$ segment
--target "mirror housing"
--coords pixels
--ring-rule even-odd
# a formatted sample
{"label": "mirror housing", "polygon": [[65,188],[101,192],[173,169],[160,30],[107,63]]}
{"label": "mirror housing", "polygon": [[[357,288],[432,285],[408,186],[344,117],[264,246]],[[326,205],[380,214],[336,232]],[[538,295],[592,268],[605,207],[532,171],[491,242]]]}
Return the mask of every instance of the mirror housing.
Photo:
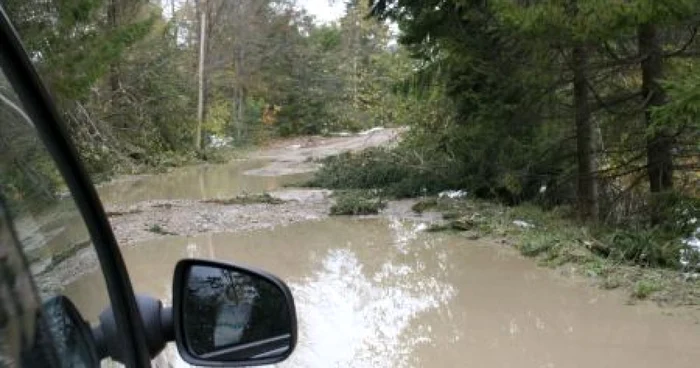
{"label": "mirror housing", "polygon": [[59,365],[69,367],[90,367],[99,366],[99,358],[96,344],[88,324],[82,317],[75,305],[66,296],[55,296],[45,301],[42,306],[40,318],[37,322],[34,340],[34,344],[30,350],[22,354],[20,366],[37,367]]}
{"label": "mirror housing", "polygon": [[[174,340],[172,317],[172,308],[164,307],[161,301],[152,297],[138,294],[136,298],[137,307],[143,322],[144,329],[149,355],[151,359],[155,358],[166,346],[167,343]],[[99,318],[100,324],[94,327],[92,331],[97,347],[99,360],[109,357],[118,362],[124,363],[125,352],[123,351],[124,347],[119,341],[122,337],[118,330],[113,308],[109,306],[100,313]]]}
{"label": "mirror housing", "polygon": [[243,266],[206,260],[184,259],[176,265],[173,283],[173,320],[176,344],[180,354],[187,363],[199,366],[226,366],[231,367],[273,364],[288,358],[294,350],[297,340],[297,328],[296,313],[292,295],[287,285],[280,279],[266,272]]}

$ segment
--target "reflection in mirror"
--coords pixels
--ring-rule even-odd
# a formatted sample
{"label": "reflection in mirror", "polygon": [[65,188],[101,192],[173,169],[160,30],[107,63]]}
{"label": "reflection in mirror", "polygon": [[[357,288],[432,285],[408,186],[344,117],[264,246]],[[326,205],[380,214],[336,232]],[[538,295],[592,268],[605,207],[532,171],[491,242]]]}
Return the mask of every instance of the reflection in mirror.
{"label": "reflection in mirror", "polygon": [[52,366],[65,367],[88,368],[97,366],[99,362],[95,343],[89,327],[71,301],[63,296],[56,296],[46,301],[42,307],[41,319],[37,325],[37,330],[34,345],[31,350],[24,355],[22,361],[22,367],[47,367]]}
{"label": "reflection in mirror", "polygon": [[286,355],[289,351],[292,337],[292,318],[286,295],[282,289],[263,276],[217,265],[207,265],[197,264],[191,266],[185,277],[182,296],[183,329],[188,350],[200,359],[222,361],[268,359]]}

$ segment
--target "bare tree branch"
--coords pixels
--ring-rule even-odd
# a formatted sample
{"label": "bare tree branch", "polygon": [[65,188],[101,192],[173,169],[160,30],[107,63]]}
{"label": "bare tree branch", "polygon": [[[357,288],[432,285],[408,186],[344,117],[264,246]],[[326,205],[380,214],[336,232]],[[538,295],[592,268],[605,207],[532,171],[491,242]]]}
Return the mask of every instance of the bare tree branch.
{"label": "bare tree branch", "polygon": [[677,50],[669,53],[664,54],[663,57],[673,57],[678,56],[684,53],[687,49],[694,41],[697,34],[698,28],[697,26],[692,26],[690,27],[689,28],[690,32],[690,36],[686,43]]}

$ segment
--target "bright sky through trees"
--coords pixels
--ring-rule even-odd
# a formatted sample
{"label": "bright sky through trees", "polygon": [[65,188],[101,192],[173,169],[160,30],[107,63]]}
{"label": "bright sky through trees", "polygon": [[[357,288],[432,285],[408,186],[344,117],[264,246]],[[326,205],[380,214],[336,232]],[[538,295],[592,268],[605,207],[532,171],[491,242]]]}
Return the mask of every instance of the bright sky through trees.
{"label": "bright sky through trees", "polygon": [[319,21],[324,23],[338,20],[344,13],[344,2],[339,0],[299,0],[299,5],[307,9],[308,12],[316,17]]}

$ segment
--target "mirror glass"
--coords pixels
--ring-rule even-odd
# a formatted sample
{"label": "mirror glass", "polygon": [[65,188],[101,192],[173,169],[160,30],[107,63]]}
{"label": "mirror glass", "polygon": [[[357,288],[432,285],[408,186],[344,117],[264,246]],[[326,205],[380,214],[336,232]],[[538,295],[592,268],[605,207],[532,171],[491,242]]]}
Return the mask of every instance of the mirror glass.
{"label": "mirror glass", "polygon": [[88,368],[98,366],[97,349],[88,325],[82,318],[78,311],[70,300],[63,296],[56,296],[44,302],[40,320],[36,327],[35,341],[31,351],[24,355],[21,365],[29,367],[46,367],[50,366]]}
{"label": "mirror glass", "polygon": [[236,361],[279,357],[287,354],[290,348],[292,333],[292,317],[285,292],[268,278],[248,271],[220,265],[193,264],[185,274],[182,296],[182,318],[185,341],[189,351],[199,359],[222,361]]}

